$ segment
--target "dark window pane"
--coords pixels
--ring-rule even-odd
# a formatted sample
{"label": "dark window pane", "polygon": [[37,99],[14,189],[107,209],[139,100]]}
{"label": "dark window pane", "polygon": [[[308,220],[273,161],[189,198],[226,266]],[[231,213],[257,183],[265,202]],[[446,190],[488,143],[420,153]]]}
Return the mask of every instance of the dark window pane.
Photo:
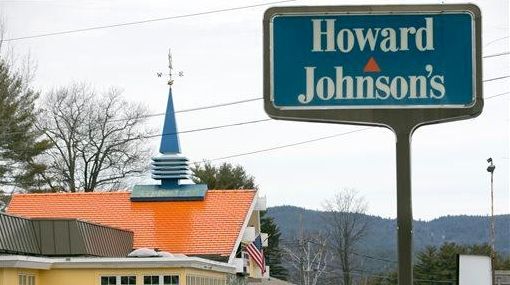
{"label": "dark window pane", "polygon": [[179,276],[175,275],[171,276],[164,276],[163,279],[163,285],[178,285],[179,283]]}
{"label": "dark window pane", "polygon": [[136,285],[136,276],[121,276],[121,285]]}
{"label": "dark window pane", "polygon": [[159,276],[144,276],[144,285],[159,285]]}
{"label": "dark window pane", "polygon": [[101,279],[101,285],[116,285],[116,277],[114,276],[102,276]]}

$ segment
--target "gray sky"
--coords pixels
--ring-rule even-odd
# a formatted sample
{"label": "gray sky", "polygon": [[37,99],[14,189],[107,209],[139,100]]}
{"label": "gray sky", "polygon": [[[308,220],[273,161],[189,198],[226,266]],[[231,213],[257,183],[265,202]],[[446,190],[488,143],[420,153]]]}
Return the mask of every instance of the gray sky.
{"label": "gray sky", "polygon": [[[267,6],[91,31],[7,42],[7,46],[18,57],[29,55],[37,64],[34,86],[43,92],[78,81],[87,81],[102,91],[112,86],[123,88],[128,99],[145,103],[153,113],[164,112],[167,96],[166,79],[157,77],[156,72],[167,72],[167,49],[172,48],[175,71],[184,71],[184,77],[177,78],[173,88],[176,110],[253,98],[262,97],[262,17]],[[423,127],[414,134],[412,148],[413,206],[415,218],[426,219],[456,214],[487,215],[490,209],[489,174],[485,171],[487,157],[492,156],[495,162],[495,213],[509,213],[509,93],[486,100],[483,114],[476,119]],[[347,135],[288,148],[230,159],[228,161],[242,165],[256,178],[262,194],[267,196],[269,206],[289,204],[320,210],[323,201],[342,188],[356,188],[369,202],[369,213],[386,217],[396,217],[396,200],[394,135],[388,130],[376,127]],[[264,3],[259,0],[227,1],[145,1],[141,1],[57,0],[20,0],[16,1],[0,1],[0,9],[6,28],[5,39],[149,19],[176,16]],[[364,128],[356,126],[278,121],[271,121],[248,125],[180,135],[183,153],[193,162],[294,143]],[[267,118],[260,101],[214,109],[177,114],[179,131]],[[484,56],[509,51],[509,5],[507,0],[472,1],[482,9]],[[483,60],[483,78],[488,79],[510,74],[510,56],[506,55]],[[505,79],[484,83],[484,97],[510,92],[510,80]],[[278,5],[328,5],[368,4],[368,1],[320,1],[298,0]],[[163,117],[157,117],[146,122],[148,128],[161,128]],[[452,1],[415,1],[411,3],[456,3]],[[399,4],[394,1],[371,1],[371,4]],[[158,149],[159,139],[154,139],[154,151]]]}

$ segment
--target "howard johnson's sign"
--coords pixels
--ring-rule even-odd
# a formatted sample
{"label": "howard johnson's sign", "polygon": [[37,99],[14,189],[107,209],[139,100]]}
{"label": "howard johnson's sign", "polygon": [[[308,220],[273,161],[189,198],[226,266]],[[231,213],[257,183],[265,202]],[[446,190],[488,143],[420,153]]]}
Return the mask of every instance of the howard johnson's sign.
{"label": "howard johnson's sign", "polygon": [[349,7],[319,11],[306,11],[301,8],[286,10],[282,8],[266,12],[267,29],[266,44],[268,48],[265,55],[269,64],[266,71],[266,84],[270,85],[266,91],[274,108],[282,110],[289,109],[331,109],[374,108],[470,108],[476,103],[476,89],[475,14],[468,10],[440,10],[434,9],[414,11],[379,11],[375,10],[359,11],[346,11]]}
{"label": "howard johnson's sign", "polygon": [[383,126],[392,129],[396,138],[397,213],[398,249],[398,278],[401,285],[413,284],[412,271],[412,223],[410,143],[413,132],[422,125],[472,118],[480,114],[483,110],[481,51],[481,12],[475,5],[465,4],[448,5],[343,6],[287,7],[269,8],[264,15],[264,109],[270,117],[278,119]]}

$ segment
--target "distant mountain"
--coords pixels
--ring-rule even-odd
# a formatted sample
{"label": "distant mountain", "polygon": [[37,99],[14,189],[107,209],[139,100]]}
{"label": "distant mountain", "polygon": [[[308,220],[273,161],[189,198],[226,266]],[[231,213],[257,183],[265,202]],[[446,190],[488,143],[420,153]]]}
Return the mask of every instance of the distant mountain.
{"label": "distant mountain", "polygon": [[[448,216],[428,221],[414,221],[414,244],[415,252],[429,245],[439,246],[445,242],[453,242],[464,245],[488,243],[489,235],[490,217],[482,216]],[[310,232],[325,231],[323,212],[305,209],[293,206],[280,206],[268,208],[268,215],[273,217],[281,232],[284,240],[292,240],[299,232],[302,224],[303,231]],[[360,251],[371,256],[391,258],[396,260],[396,221],[375,216],[368,216],[370,226],[369,232],[364,240],[363,245]],[[497,215],[496,220],[496,250],[505,255],[510,255],[510,215]]]}

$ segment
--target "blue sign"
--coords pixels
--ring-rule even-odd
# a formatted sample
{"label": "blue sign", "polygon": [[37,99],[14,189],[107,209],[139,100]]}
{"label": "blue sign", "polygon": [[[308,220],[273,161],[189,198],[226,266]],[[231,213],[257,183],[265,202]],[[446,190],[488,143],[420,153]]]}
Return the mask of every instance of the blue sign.
{"label": "blue sign", "polygon": [[269,31],[270,59],[270,90],[271,102],[276,109],[320,109],[419,108],[471,108],[475,103],[476,96],[474,15],[468,11],[423,12],[408,12],[382,13],[302,13],[276,14],[271,18]]}

